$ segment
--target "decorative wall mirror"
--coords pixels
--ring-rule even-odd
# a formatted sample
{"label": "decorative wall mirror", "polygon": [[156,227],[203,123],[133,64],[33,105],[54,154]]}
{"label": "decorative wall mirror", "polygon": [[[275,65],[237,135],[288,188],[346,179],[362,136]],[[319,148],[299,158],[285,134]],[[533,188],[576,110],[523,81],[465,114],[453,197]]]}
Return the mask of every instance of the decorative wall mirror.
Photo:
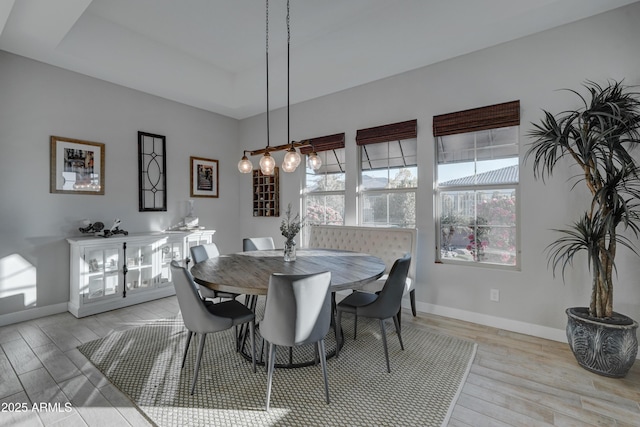
{"label": "decorative wall mirror", "polygon": [[139,211],[167,211],[166,174],[166,137],[164,136],[138,131],[139,182]]}

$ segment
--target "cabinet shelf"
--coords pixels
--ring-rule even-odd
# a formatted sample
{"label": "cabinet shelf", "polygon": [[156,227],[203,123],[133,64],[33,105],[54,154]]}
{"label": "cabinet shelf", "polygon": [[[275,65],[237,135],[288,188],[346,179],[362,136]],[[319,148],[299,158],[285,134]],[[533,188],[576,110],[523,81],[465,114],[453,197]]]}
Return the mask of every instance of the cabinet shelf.
{"label": "cabinet shelf", "polygon": [[151,268],[154,266],[150,264],[146,265],[138,266],[128,266],[127,268],[129,272],[136,271],[144,270],[145,269]]}
{"label": "cabinet shelf", "polygon": [[86,277],[90,278],[95,277],[110,276],[119,274],[119,270],[108,270],[106,271],[98,271],[86,273]]}

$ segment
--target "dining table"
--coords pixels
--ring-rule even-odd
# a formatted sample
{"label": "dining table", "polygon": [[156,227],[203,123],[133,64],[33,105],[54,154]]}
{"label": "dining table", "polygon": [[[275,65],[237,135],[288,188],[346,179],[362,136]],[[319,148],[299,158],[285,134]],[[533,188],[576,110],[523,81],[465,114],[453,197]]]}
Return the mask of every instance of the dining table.
{"label": "dining table", "polygon": [[[255,312],[259,296],[267,296],[270,276],[274,273],[293,275],[331,272],[330,290],[332,294],[332,327],[336,330],[334,313],[335,307],[335,293],[339,291],[357,289],[379,278],[384,274],[386,267],[382,259],[368,254],[343,250],[310,248],[297,250],[295,261],[284,261],[283,250],[267,250],[240,252],[213,257],[192,266],[191,273],[197,284],[214,290],[246,295],[246,304]],[[294,350],[290,348],[288,360],[281,363],[275,363],[279,367],[294,367],[305,366],[315,363],[315,353],[296,351],[301,357],[294,358]],[[241,334],[239,348],[245,357],[250,359],[250,355],[245,348],[246,334]],[[327,344],[328,358],[333,356],[339,340],[334,333],[334,346]],[[258,363],[263,363],[261,356]]]}

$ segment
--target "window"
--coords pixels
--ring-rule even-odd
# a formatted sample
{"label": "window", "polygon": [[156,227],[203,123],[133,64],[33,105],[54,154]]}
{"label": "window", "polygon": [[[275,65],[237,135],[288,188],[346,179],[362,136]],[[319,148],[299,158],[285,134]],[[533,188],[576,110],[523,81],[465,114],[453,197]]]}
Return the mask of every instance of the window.
{"label": "window", "polygon": [[[304,209],[308,224],[344,225],[345,195],[345,162],[344,133],[310,140],[313,146],[322,162],[322,166],[315,171],[307,166],[306,170],[304,190]],[[312,152],[312,147],[302,147],[301,152],[308,155]]]}
{"label": "window", "polygon": [[366,226],[379,226],[412,228],[416,227],[416,197],[418,172],[417,167],[417,135],[416,120],[382,126],[358,131],[356,141],[360,148],[360,181],[359,190],[360,212],[360,224]]}
{"label": "window", "polygon": [[461,262],[471,264],[489,264],[506,267],[515,267],[519,265],[518,254],[518,214],[517,210],[519,174],[519,101],[434,117],[434,133],[436,145],[436,171],[435,202],[436,208],[438,260],[444,262]]}

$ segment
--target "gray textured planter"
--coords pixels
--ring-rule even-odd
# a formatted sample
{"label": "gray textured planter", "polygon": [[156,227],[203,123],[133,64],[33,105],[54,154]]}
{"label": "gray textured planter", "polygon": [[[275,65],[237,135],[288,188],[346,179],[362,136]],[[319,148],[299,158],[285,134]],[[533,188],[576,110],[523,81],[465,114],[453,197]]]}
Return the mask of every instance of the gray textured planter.
{"label": "gray textured planter", "polygon": [[610,321],[604,321],[589,316],[587,307],[575,307],[566,309],[568,319],[566,331],[570,347],[578,363],[585,369],[604,376],[620,378],[625,376],[635,361],[638,349],[638,344],[636,334],[638,323],[626,316],[616,313]]}

